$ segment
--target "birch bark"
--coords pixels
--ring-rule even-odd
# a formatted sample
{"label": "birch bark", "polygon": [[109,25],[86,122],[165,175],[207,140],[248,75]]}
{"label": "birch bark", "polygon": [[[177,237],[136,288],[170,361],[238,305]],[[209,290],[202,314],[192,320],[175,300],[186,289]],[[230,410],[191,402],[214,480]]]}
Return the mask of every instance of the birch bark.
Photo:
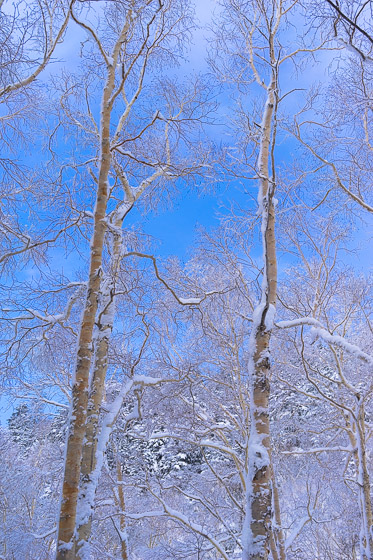
{"label": "birch bark", "polygon": [[[178,12],[171,1],[163,3],[156,0],[143,2],[132,0],[126,9],[119,1],[117,7],[124,19],[123,27],[116,32],[110,27],[112,46],[108,55],[96,31],[89,25],[79,20],[71,9],[71,18],[89,35],[100,54],[106,75],[101,104],[101,115],[98,133],[100,150],[98,165],[97,192],[94,213],[94,230],[90,246],[90,262],[86,301],[80,329],[73,393],[70,427],[67,445],[63,491],[56,560],[90,559],[89,545],[95,494],[102,464],[103,446],[107,444],[109,425],[100,429],[100,412],[108,363],[109,342],[115,315],[115,286],[122,255],[122,229],[123,221],[138,199],[150,190],[156,181],[166,176],[170,169],[171,157],[169,134],[170,122],[176,122],[182,113],[194,111],[192,97],[181,98],[177,113],[166,119],[157,110],[151,120],[133,135],[128,133],[130,140],[126,139],[126,131],[131,111],[142,91],[150,56],[163,56],[160,43],[169,41],[169,36],[183,35],[189,20],[188,5],[178,6]],[[164,139],[152,147],[151,158],[141,157],[122,148],[126,142],[141,142],[148,129],[159,124],[159,120],[164,123]],[[137,187],[131,188],[125,172],[128,160],[138,166],[149,167],[154,171],[141,181]],[[116,178],[115,188],[121,186],[124,193],[124,201],[118,202],[114,210],[108,211],[108,201],[116,198],[109,189],[109,175]],[[111,262],[109,274],[103,275],[103,255],[104,243],[112,234],[113,240],[111,247]],[[116,109],[117,105],[124,107],[118,116]],[[134,52],[127,46],[131,42]],[[112,126],[115,114],[116,126]]]}
{"label": "birch bark", "polygon": [[99,427],[100,409],[103,399],[108,362],[109,341],[113,327],[113,321],[115,313],[115,285],[118,275],[122,249],[122,237],[120,230],[124,217],[114,224],[118,232],[115,236],[112,249],[112,258],[111,275],[107,279],[101,294],[97,325],[98,332],[95,342],[96,346],[95,357],[88,403],[85,440],[83,446],[80,476],[79,495],[79,501],[82,505],[80,516],[77,520],[76,535],[77,557],[80,558],[79,549],[88,542],[91,532],[92,518],[94,506],[94,499],[97,486],[97,482],[93,478],[97,465],[97,454]]}
{"label": "birch bark", "polygon": [[92,340],[101,282],[102,253],[106,228],[105,219],[108,195],[107,181],[110,164],[109,137],[110,113],[108,103],[113,84],[109,75],[107,84],[104,91],[104,99],[101,123],[101,153],[100,170],[94,218],[94,232],[91,243],[92,247],[86,301],[81,324],[74,381],[72,392],[71,421],[67,445],[61,510],[58,539],[57,560],[76,558],[71,546],[76,520],[76,511],[82,449],[85,433],[88,399],[89,377],[92,355]]}
{"label": "birch bark", "polygon": [[[270,345],[277,298],[277,264],[275,231],[276,187],[274,150],[277,126],[277,105],[286,95],[279,96],[279,69],[284,62],[294,61],[298,54],[313,53],[323,47],[326,42],[322,37],[319,45],[310,44],[306,41],[290,39],[285,47],[287,39],[286,28],[290,20],[290,12],[295,8],[295,18],[298,1],[273,0],[266,2],[259,0],[244,1],[234,0],[220,0],[225,9],[217,33],[215,57],[209,62],[222,80],[236,83],[241,94],[247,85],[255,81],[257,86],[266,92],[260,126],[248,113],[244,103],[239,101],[239,114],[243,122],[241,140],[242,152],[241,163],[249,169],[254,171],[259,182],[258,204],[261,227],[263,254],[263,272],[260,301],[254,310],[249,344],[248,375],[250,393],[250,429],[246,439],[247,458],[245,468],[245,513],[242,530],[242,560],[267,560],[270,554],[271,538],[274,542],[272,526],[273,509],[271,478],[269,404],[270,392]],[[278,533],[277,554],[284,557],[285,549],[283,536]],[[259,150],[256,166],[251,161],[254,141]],[[284,22],[284,34],[279,33],[279,27]],[[243,173],[252,180],[251,173]],[[280,507],[277,499],[276,508]],[[259,105],[256,99],[255,108]],[[280,530],[276,523],[276,531]]]}
{"label": "birch bark", "polygon": [[[100,124],[100,150],[99,171],[94,218],[94,229],[91,241],[91,248],[89,272],[86,300],[80,330],[74,381],[72,391],[72,400],[70,422],[66,451],[65,467],[58,535],[56,560],[75,560],[75,533],[81,461],[82,457],[83,442],[86,435],[86,426],[88,402],[89,380],[93,346],[93,332],[101,287],[103,247],[107,225],[105,220],[106,216],[108,197],[108,179],[111,163],[110,140],[110,126],[113,103],[113,94],[115,87],[115,64],[108,64],[106,81],[102,97],[102,104]],[[129,26],[127,20],[122,33],[115,47],[113,59],[117,59],[121,45]]]}
{"label": "birch bark", "polygon": [[285,541],[284,532],[282,528],[281,513],[278,488],[276,483],[276,479],[274,470],[273,463],[271,467],[272,471],[272,486],[273,508],[273,517],[274,525],[272,528],[272,533],[273,545],[271,546],[272,554],[274,560],[286,560],[286,556]]}
{"label": "birch bark", "polygon": [[273,201],[275,186],[270,176],[269,160],[273,118],[275,107],[276,76],[274,70],[268,90],[261,128],[262,132],[258,165],[260,181],[259,194],[259,202],[262,219],[262,235],[264,266],[261,301],[254,312],[253,325],[250,341],[250,350],[251,354],[249,369],[251,390],[250,394],[251,424],[248,446],[249,450],[249,460],[247,478],[247,499],[243,533],[243,560],[266,560],[269,554],[269,539],[271,532],[272,504],[271,485],[270,450],[269,400],[270,390],[270,371],[269,348],[277,295],[277,268],[275,234],[275,209]]}
{"label": "birch bark", "polygon": [[[282,13],[282,2],[277,2],[272,19],[272,24],[268,29],[269,62],[271,67],[269,83],[266,89],[267,95],[262,117],[258,162],[259,191],[258,198],[261,225],[264,266],[261,293],[261,300],[254,312],[249,351],[251,355],[249,360],[250,406],[251,423],[248,444],[249,455],[246,490],[246,511],[243,528],[243,547],[242,560],[267,560],[270,552],[270,540],[272,532],[272,495],[271,482],[269,401],[270,393],[270,343],[277,298],[277,265],[275,231],[275,173],[271,159],[274,138],[274,121],[277,109],[277,63],[274,44]],[[259,78],[253,61],[254,74]]]}
{"label": "birch bark", "polygon": [[364,402],[359,402],[356,416],[356,420],[352,422],[352,427],[355,427],[354,437],[356,441],[356,453],[354,454],[358,475],[357,480],[359,500],[359,504],[361,515],[360,548],[360,555],[363,560],[373,560],[373,524],[372,507],[370,491],[370,478],[367,464],[366,441],[365,433],[364,406]]}
{"label": "birch bark", "polygon": [[122,483],[123,479],[122,467],[118,458],[117,457],[116,464],[117,479],[119,483],[118,490],[118,503],[121,512],[120,517],[120,532],[121,550],[122,560],[129,560],[129,556],[127,534],[127,526],[125,514],[126,506],[124,492]]}

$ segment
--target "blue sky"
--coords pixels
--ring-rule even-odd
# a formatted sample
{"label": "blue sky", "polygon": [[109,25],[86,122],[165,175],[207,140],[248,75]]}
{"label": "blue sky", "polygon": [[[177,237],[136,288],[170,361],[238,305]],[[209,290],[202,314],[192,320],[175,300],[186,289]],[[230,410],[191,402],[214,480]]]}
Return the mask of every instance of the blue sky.
{"label": "blue sky", "polygon": [[[213,191],[189,187],[175,195],[171,208],[161,208],[157,211],[143,215],[136,208],[131,214],[128,224],[140,224],[144,232],[154,237],[155,241],[153,253],[162,258],[174,255],[185,261],[191,255],[198,236],[198,226],[209,229],[219,226],[219,214],[225,214],[232,199],[247,207],[249,212],[255,212],[255,205],[250,197],[245,195],[233,181],[230,185],[222,185]],[[186,62],[174,71],[181,79],[195,72],[203,73],[208,70],[205,56],[207,52],[206,36],[210,33],[201,27],[195,33]],[[60,60],[49,67],[41,79],[47,81],[50,74],[55,72],[57,68],[73,68],[78,61],[76,48],[81,38],[76,35],[77,29],[73,24],[64,42],[56,53],[56,58]],[[351,246],[362,245],[364,258],[352,254],[346,259],[358,269],[362,268],[365,272],[371,264],[371,254],[368,250],[369,234],[363,227],[351,241]],[[322,63],[310,67],[298,78],[305,88],[315,80],[327,81],[328,77],[328,65],[335,53],[326,53],[321,56]],[[212,11],[216,6],[215,0],[204,0],[197,3],[196,12],[202,26],[210,24]],[[230,95],[232,91],[223,90],[217,97],[219,118],[223,118],[231,109],[233,101]],[[62,265],[67,273],[73,272],[76,265],[71,256],[64,257],[59,250],[54,259]],[[294,155],[289,149],[289,144],[283,144],[278,147],[278,158],[280,163],[289,162]],[[282,85],[289,88],[297,86],[297,81],[290,66],[286,70]],[[230,137],[225,137],[220,126],[210,128],[209,134],[219,141],[227,141]],[[280,270],[289,263],[289,257],[280,261]],[[256,257],[262,253],[259,242],[255,249]],[[10,407],[0,418],[7,418],[12,411]],[[252,183],[249,188],[254,197],[256,189]],[[289,105],[298,103],[289,97]],[[256,95],[254,87],[252,95]],[[31,269],[27,272],[32,275]]]}

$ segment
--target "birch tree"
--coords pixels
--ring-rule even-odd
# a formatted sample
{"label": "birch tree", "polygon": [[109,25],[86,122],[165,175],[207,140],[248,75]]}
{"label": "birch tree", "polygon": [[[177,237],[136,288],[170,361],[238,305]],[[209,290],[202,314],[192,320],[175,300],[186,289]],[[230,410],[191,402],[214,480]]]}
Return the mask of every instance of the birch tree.
{"label": "birch tree", "polygon": [[[285,97],[280,90],[279,75],[282,66],[303,53],[312,53],[323,46],[323,41],[319,45],[295,44],[284,44],[281,32],[286,26],[296,7],[297,2],[291,3],[276,1],[268,3],[260,2],[223,2],[222,26],[217,38],[218,58],[212,63],[223,81],[235,83],[240,91],[247,92],[248,84],[255,83],[255,91],[262,92],[263,100],[259,114],[260,123],[253,122],[241,105],[242,122],[246,122],[242,145],[245,150],[240,158],[233,151],[232,164],[235,160],[247,165],[246,171],[241,171],[239,176],[249,180],[254,176],[258,182],[258,214],[261,224],[263,255],[263,276],[260,300],[254,311],[252,327],[249,344],[248,375],[250,387],[250,434],[246,444],[249,460],[245,477],[247,498],[243,531],[243,560],[269,558],[272,513],[269,409],[270,383],[270,343],[277,298],[277,263],[275,234],[276,180],[276,167],[275,152],[279,101]],[[252,158],[256,156],[256,163]]]}
{"label": "birch tree", "polygon": [[[86,297],[78,341],[77,359],[73,385],[70,428],[68,437],[57,550],[57,559],[90,557],[89,542],[94,496],[97,485],[96,452],[99,427],[99,409],[102,399],[107,363],[108,344],[115,314],[115,289],[118,267],[124,251],[121,230],[124,219],[141,198],[149,200],[151,194],[160,189],[159,183],[191,173],[198,165],[189,165],[186,173],[182,159],[177,163],[173,154],[179,131],[179,125],[184,119],[189,124],[201,116],[199,90],[192,87],[179,94],[169,83],[159,90],[163,97],[162,108],[154,107],[147,92],[153,85],[146,76],[149,69],[159,69],[164,58],[177,56],[177,48],[182,42],[190,21],[189,7],[180,3],[152,1],[148,2],[111,2],[92,12],[90,5],[70,6],[71,18],[80,29],[88,34],[92,48],[87,54],[87,65],[93,59],[102,93],[100,119],[97,124],[87,96],[87,115],[74,114],[71,107],[75,86],[68,85],[61,100],[61,107],[67,118],[68,124],[94,140],[97,151],[88,162],[88,168],[96,188],[96,200],[93,213],[89,214],[93,221],[93,229]],[[108,268],[104,273],[104,255],[106,241],[109,255]],[[138,108],[152,107],[150,115],[138,113]],[[112,417],[105,429],[113,424],[117,413],[112,412]],[[86,96],[90,83],[89,78],[86,87]]]}
{"label": "birch tree", "polygon": [[[18,81],[20,87],[3,93],[8,98],[34,83],[49,62],[70,18],[80,44],[81,67],[52,76],[53,113],[47,119],[51,131],[47,141],[51,160],[43,171],[58,170],[54,199],[59,201],[65,226],[48,230],[52,234],[37,241],[50,247],[51,262],[40,264],[36,279],[7,287],[8,301],[2,312],[4,370],[19,376],[18,397],[45,405],[48,425],[51,407],[70,412],[56,558],[60,560],[115,557],[164,558],[208,557],[227,560],[281,560],[310,555],[334,558],[342,545],[340,523],[351,514],[329,503],[335,488],[339,505],[347,496],[358,515],[347,523],[351,554],[357,555],[353,531],[360,520],[360,559],[373,560],[369,462],[371,395],[368,369],[372,364],[368,287],[359,279],[352,280],[338,263],[338,245],[348,229],[330,191],[338,189],[370,212],[372,207],[363,186],[369,182],[370,121],[369,42],[355,42],[362,23],[340,7],[334,28],[366,55],[338,86],[328,101],[340,109],[336,120],[325,106],[327,125],[325,137],[318,133],[326,124],[316,119],[315,97],[311,94],[306,110],[295,115],[292,100],[299,84],[289,70],[329,44],[306,33],[303,39],[291,30],[307,20],[300,1],[221,0],[212,66],[218,77],[240,94],[229,125],[237,143],[223,149],[224,178],[255,192],[256,208],[246,206],[243,217],[225,217],[225,228],[207,235],[196,256],[184,267],[171,260],[161,265],[132,224],[162,201],[166,207],[179,180],[193,182],[206,172],[205,150],[199,141],[200,125],[208,119],[210,108],[202,81],[176,84],[165,67],[177,61],[192,24],[190,6],[179,0],[116,0],[108,2],[72,2],[57,31],[51,23],[51,42],[37,62],[27,57]],[[1,495],[5,533],[19,512],[28,537],[20,544],[8,537],[2,553],[26,554],[30,543],[35,557],[55,554],[51,516],[58,501],[54,488],[59,479],[60,453],[52,450],[23,460],[20,478],[45,457],[56,466],[46,470],[51,494],[43,496],[43,479],[25,495],[25,509],[21,506],[23,487],[13,497]],[[284,155],[278,148],[290,130],[311,154],[324,180],[307,192],[308,159],[293,164],[297,177],[279,170]],[[24,217],[20,211],[18,226],[5,232],[5,263],[40,246],[23,234]],[[276,244],[298,261],[278,294]],[[66,275],[60,271],[56,242],[62,238],[73,270]],[[352,99],[354,140],[345,135]],[[302,417],[298,428],[289,426],[289,411]],[[251,244],[258,234],[263,251],[260,259]],[[34,184],[35,191],[50,193],[46,180]],[[270,438],[270,423],[275,419],[275,446]],[[293,123],[282,133],[286,112]],[[285,210],[278,226],[277,207]],[[343,154],[351,155],[351,165],[343,162]],[[43,220],[42,205],[34,205]],[[274,320],[280,306],[282,320]],[[40,495],[46,502],[36,508]]]}

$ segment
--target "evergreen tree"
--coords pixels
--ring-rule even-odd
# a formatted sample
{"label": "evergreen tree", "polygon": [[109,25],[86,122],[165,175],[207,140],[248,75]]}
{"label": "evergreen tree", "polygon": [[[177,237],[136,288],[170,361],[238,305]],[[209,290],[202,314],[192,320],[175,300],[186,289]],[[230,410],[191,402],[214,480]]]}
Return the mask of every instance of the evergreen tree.
{"label": "evergreen tree", "polygon": [[8,426],[12,438],[19,446],[25,450],[30,449],[36,440],[36,419],[32,411],[27,404],[23,403],[18,405],[16,409],[12,414],[8,420]]}

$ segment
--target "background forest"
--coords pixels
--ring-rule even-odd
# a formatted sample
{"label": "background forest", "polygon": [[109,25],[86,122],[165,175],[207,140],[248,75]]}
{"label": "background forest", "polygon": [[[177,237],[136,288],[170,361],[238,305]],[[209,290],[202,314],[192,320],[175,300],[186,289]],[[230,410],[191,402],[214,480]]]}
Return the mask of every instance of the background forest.
{"label": "background forest", "polygon": [[372,474],[373,380],[371,240],[373,157],[373,2],[367,0],[169,0],[0,0],[0,231],[1,297],[0,560],[373,560]]}

